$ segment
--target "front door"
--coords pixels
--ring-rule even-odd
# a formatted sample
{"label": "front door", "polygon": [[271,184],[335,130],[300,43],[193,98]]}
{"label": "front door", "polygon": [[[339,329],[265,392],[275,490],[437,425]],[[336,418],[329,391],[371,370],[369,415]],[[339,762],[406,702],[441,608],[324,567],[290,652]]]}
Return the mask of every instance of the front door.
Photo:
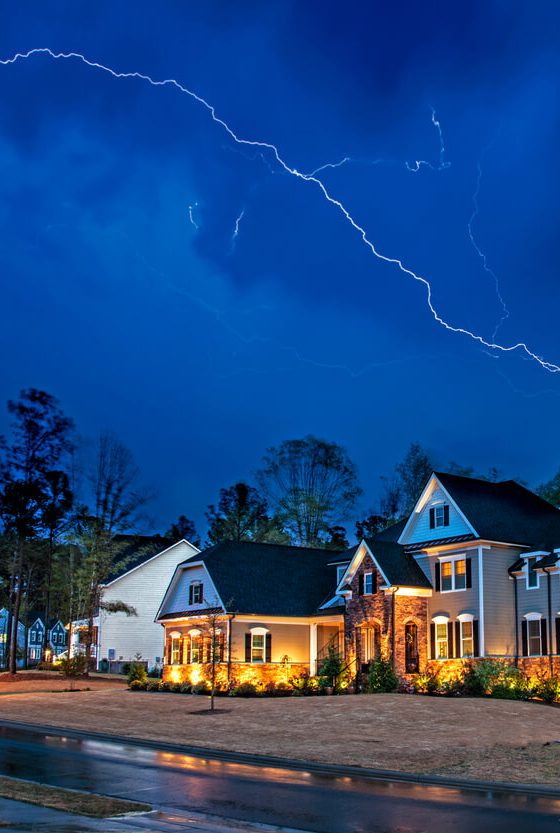
{"label": "front door", "polygon": [[406,673],[418,673],[419,669],[418,640],[418,629],[416,624],[412,623],[408,623],[405,627],[405,663]]}

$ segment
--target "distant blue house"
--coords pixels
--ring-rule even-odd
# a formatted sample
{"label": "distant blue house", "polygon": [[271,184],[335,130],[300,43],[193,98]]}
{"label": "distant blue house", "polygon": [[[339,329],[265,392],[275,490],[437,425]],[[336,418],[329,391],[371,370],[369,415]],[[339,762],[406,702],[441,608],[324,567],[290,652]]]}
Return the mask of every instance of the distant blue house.
{"label": "distant blue house", "polygon": [[[67,632],[61,620],[56,618],[50,620],[48,629],[46,629],[42,615],[33,612],[29,618],[29,625],[27,633],[27,662],[29,666],[37,665],[42,659],[45,648],[50,651],[52,657],[57,657],[67,649]],[[47,641],[45,646],[45,637]]]}
{"label": "distant blue house", "polygon": [[[9,614],[6,608],[0,608],[0,668],[5,668],[6,662],[6,650]],[[26,636],[26,629],[24,624],[20,621],[18,625],[17,641],[18,655],[16,665],[19,668],[23,668],[25,664]]]}

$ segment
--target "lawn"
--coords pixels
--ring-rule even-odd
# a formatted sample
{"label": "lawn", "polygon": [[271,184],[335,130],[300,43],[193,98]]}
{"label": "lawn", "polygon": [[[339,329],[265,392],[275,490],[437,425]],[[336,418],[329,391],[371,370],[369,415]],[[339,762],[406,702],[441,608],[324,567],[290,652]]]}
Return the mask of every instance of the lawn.
{"label": "lawn", "polygon": [[80,815],[90,816],[96,818],[108,818],[132,813],[147,812],[153,808],[149,805],[70,789],[49,786],[19,779],[4,776],[0,776],[0,797],[25,802]]}
{"label": "lawn", "polygon": [[6,719],[229,750],[316,761],[435,774],[454,775],[469,778],[558,785],[560,768],[560,709],[539,704],[491,699],[445,698],[390,694],[330,697],[259,699],[220,698],[216,702],[219,712],[209,716],[207,698],[190,695],[130,692],[119,687],[87,692],[27,693],[1,697],[2,717]]}

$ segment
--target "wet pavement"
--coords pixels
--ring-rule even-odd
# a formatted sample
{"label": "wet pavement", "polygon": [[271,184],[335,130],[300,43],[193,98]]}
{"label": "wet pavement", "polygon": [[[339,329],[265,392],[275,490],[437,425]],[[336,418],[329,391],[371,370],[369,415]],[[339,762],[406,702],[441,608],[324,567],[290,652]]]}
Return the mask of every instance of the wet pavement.
{"label": "wet pavement", "polygon": [[216,830],[234,821],[237,830],[262,829],[261,824],[317,833],[495,833],[560,833],[560,799],[494,790],[475,790],[342,776],[202,758],[123,743],[51,735],[0,727],[0,773],[54,785],[84,790],[151,803],[162,810],[158,816],[129,818],[126,822],[103,821],[101,828],[67,816],[64,827],[32,822],[33,808],[17,810],[22,814],[17,825],[6,830],[41,830],[73,833],[101,829],[107,833],[132,833],[137,830],[150,831]]}

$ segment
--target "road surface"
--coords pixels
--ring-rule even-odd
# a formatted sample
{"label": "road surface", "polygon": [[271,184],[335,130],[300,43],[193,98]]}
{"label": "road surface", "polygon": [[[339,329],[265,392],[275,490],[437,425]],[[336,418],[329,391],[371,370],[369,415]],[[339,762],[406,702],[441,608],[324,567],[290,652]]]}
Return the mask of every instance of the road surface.
{"label": "road surface", "polygon": [[[46,734],[0,726],[0,773],[50,784],[147,802],[163,809],[159,818],[137,821],[145,831],[197,830],[194,820],[188,821],[191,810],[201,818],[226,819],[320,833],[498,833],[560,833],[560,800],[549,797],[492,791],[482,791],[344,776],[340,777],[298,770],[235,763],[162,751],[136,745]],[[73,826],[64,829],[78,831],[83,828]]]}

